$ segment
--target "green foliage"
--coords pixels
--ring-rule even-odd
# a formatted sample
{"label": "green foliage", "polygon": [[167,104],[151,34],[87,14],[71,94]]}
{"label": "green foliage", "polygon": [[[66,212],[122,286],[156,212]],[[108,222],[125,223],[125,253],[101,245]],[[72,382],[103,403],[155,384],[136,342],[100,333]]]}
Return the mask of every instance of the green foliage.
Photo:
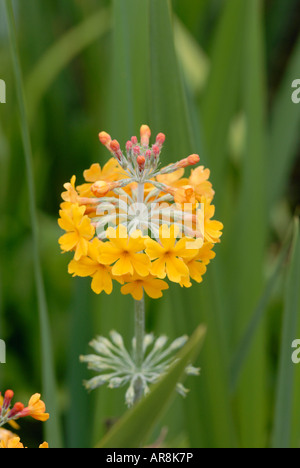
{"label": "green foliage", "polygon": [[[289,229],[299,202],[299,132],[300,106],[291,103],[292,81],[299,78],[300,44],[299,27],[293,19],[297,16],[297,2],[252,0],[188,0],[88,0],[84,2],[15,0],[13,14],[10,1],[0,3],[0,78],[7,83],[7,104],[0,104],[0,338],[7,342],[7,364],[0,367],[1,392],[11,386],[20,400],[37,391],[42,392],[52,416],[45,434],[52,446],[93,447],[104,437],[113,422],[120,420],[104,440],[103,445],[152,443],[167,426],[166,446],[217,447],[299,447],[300,371],[291,361],[291,341],[300,337],[299,310],[299,234],[296,220],[293,245],[290,250]],[[146,122],[155,131],[167,134],[164,156],[167,163],[198,152],[204,165],[210,168],[216,195],[216,215],[225,225],[222,243],[216,248],[217,256],[202,284],[188,290],[172,287],[161,300],[147,302],[147,330],[174,338],[185,333],[191,335],[201,322],[207,326],[207,335],[197,364],[202,368],[201,377],[188,380],[191,391],[186,399],[175,398],[169,411],[160,413],[170,396],[164,384],[172,380],[172,372],[134,412],[125,413],[122,391],[103,388],[91,395],[86,394],[81,381],[91,375],[78,361],[79,355],[88,353],[88,340],[117,328],[129,345],[133,332],[133,302],[117,293],[95,298],[86,280],[75,281],[67,275],[68,258],[59,253],[57,219],[62,185],[75,173],[81,183],[81,173],[93,162],[104,163],[108,155],[98,142],[98,131],[106,130],[123,143]],[[36,446],[40,439],[29,426],[27,436]],[[135,439],[144,423],[154,429]],[[8,9],[8,22],[4,13],[5,4]]]}

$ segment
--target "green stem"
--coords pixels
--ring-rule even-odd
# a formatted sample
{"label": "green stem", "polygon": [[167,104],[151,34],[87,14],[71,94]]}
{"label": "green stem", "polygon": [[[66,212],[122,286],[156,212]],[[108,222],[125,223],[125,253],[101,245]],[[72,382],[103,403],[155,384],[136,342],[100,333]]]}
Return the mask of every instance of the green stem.
{"label": "green stem", "polygon": [[138,370],[141,370],[144,358],[144,353],[143,348],[145,333],[145,303],[144,298],[140,301],[135,301],[135,327],[136,349],[135,359],[136,365]]}
{"label": "green stem", "polygon": [[[135,362],[137,370],[141,370],[143,365],[144,357],[144,350],[145,324],[145,299],[144,297],[139,301],[135,301],[135,338],[136,342],[135,357]],[[143,382],[141,378],[138,378],[135,384],[135,402],[139,401],[143,394]],[[137,202],[141,204],[144,203],[144,184],[139,184],[138,189]]]}

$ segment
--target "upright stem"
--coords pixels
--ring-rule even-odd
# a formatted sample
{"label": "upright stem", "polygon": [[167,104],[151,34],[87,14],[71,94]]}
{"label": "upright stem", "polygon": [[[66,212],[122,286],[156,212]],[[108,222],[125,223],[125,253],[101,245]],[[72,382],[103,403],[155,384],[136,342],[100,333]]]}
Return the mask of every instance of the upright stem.
{"label": "upright stem", "polygon": [[145,333],[145,303],[144,298],[140,301],[135,301],[135,328],[136,350],[135,359],[137,370],[141,370],[144,358],[144,351],[143,349]]}
{"label": "upright stem", "polygon": [[[135,338],[136,342],[135,357],[135,361],[137,370],[141,370],[144,359],[144,352],[143,345],[144,347],[145,327],[145,301],[144,297],[139,301],[135,301]],[[139,401],[143,394],[143,382],[141,378],[138,378],[135,384],[135,402]],[[138,184],[138,192],[137,201],[140,205],[144,203],[144,184]]]}

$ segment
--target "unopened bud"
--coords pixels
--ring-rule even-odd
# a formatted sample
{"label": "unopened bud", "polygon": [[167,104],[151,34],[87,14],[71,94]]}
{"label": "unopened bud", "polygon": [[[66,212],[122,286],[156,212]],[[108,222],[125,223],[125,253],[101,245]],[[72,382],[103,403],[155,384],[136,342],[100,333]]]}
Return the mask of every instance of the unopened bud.
{"label": "unopened bud", "polygon": [[12,400],[14,396],[14,392],[11,390],[7,390],[4,395],[4,398],[2,410],[4,412],[6,412],[10,406]]}
{"label": "unopened bud", "polygon": [[[21,413],[24,409],[25,408],[23,404],[19,402],[17,402],[9,413],[8,415],[8,419],[12,419],[13,418],[17,415]],[[19,416],[22,417],[22,414]]]}
{"label": "unopened bud", "polygon": [[149,144],[150,139],[151,135],[151,131],[148,125],[142,125],[141,130],[140,128],[141,142],[142,146],[148,146]]}
{"label": "unopened bud", "polygon": [[161,148],[165,142],[166,137],[163,133],[159,133],[156,138],[156,144]]}
{"label": "unopened bud", "polygon": [[126,144],[126,150],[128,154],[132,149],[133,145],[131,141],[128,141]]}
{"label": "unopened bud", "polygon": [[152,150],[155,157],[158,157],[160,153],[160,149],[158,145],[153,145]]}
{"label": "unopened bud", "polygon": [[138,146],[136,146],[133,148],[133,152],[136,156],[140,155],[141,150],[140,146],[136,145]]}
{"label": "unopened bud", "polygon": [[118,141],[116,140],[112,140],[110,144],[110,149],[115,153],[117,153],[120,149],[120,145]]}
{"label": "unopened bud", "polygon": [[104,132],[101,132],[99,135],[99,139],[101,143],[105,146],[108,146],[109,145],[111,141],[111,137],[108,133]]}
{"label": "unopened bud", "polygon": [[131,139],[131,141],[133,145],[137,145],[138,141],[137,137],[135,136],[134,135]]}
{"label": "unopened bud", "polygon": [[200,158],[199,155],[195,154],[194,154],[192,155],[191,155],[187,158],[189,163],[189,165],[195,165],[199,163],[200,162]]}
{"label": "unopened bud", "polygon": [[137,157],[137,162],[140,168],[143,169],[144,169],[145,165],[145,163],[146,161],[144,156],[141,155]]}
{"label": "unopened bud", "polygon": [[200,159],[199,155],[195,154],[191,155],[187,158],[183,159],[177,163],[176,162],[176,167],[179,168],[184,168],[195,165],[199,163]]}

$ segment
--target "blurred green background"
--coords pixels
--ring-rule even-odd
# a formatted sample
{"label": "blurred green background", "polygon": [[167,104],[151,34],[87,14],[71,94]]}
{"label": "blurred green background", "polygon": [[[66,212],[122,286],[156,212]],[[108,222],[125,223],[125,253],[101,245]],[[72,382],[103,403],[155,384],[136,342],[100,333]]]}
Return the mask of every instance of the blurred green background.
{"label": "blurred green background", "polygon": [[[133,301],[118,295],[94,297],[88,281],[73,279],[67,275],[68,256],[60,254],[57,240],[61,234],[57,222],[62,186],[75,173],[81,182],[82,172],[94,162],[104,163],[109,156],[98,140],[98,131],[105,130],[123,143],[138,131],[141,124],[149,124],[154,133],[163,132],[168,136],[163,154],[166,164],[196,152],[209,169],[216,193],[216,215],[225,225],[222,243],[216,248],[217,256],[202,284],[184,291],[175,286],[160,300],[147,303],[147,330],[167,334],[172,338],[192,332],[200,322],[208,325],[208,334],[198,363],[202,370],[201,378],[190,378],[186,385],[192,390],[184,402],[178,395],[149,442],[153,443],[164,426],[168,429],[164,444],[170,447],[233,447],[300,446],[300,369],[291,363],[291,341],[300,337],[299,320],[300,251],[297,224],[294,229],[293,248],[289,249],[291,227],[300,202],[300,164],[299,139],[300,105],[292,104],[292,81],[300,77],[300,0],[106,0],[17,0],[13,3],[28,115],[20,121],[10,42],[3,1],[0,5],[0,76],[7,84],[7,103],[0,106],[0,336],[7,343],[7,365],[0,365],[0,389],[13,388],[18,400],[26,400],[32,393],[42,392],[52,416],[43,435],[40,423],[22,423],[21,436],[25,443],[36,445],[46,436],[52,446],[92,447],[100,440],[112,423],[125,412],[123,391],[102,389],[88,396],[81,381],[92,376],[78,360],[79,355],[89,352],[88,343],[94,336],[117,329],[129,343],[133,333]],[[30,172],[34,178],[39,244],[32,235],[33,228],[28,187],[32,187]],[[30,129],[32,152],[30,164],[26,166],[21,134]],[[42,277],[35,268],[38,262],[42,265]],[[34,261],[34,252],[39,254],[39,262]],[[43,283],[46,300],[43,304]]]}

